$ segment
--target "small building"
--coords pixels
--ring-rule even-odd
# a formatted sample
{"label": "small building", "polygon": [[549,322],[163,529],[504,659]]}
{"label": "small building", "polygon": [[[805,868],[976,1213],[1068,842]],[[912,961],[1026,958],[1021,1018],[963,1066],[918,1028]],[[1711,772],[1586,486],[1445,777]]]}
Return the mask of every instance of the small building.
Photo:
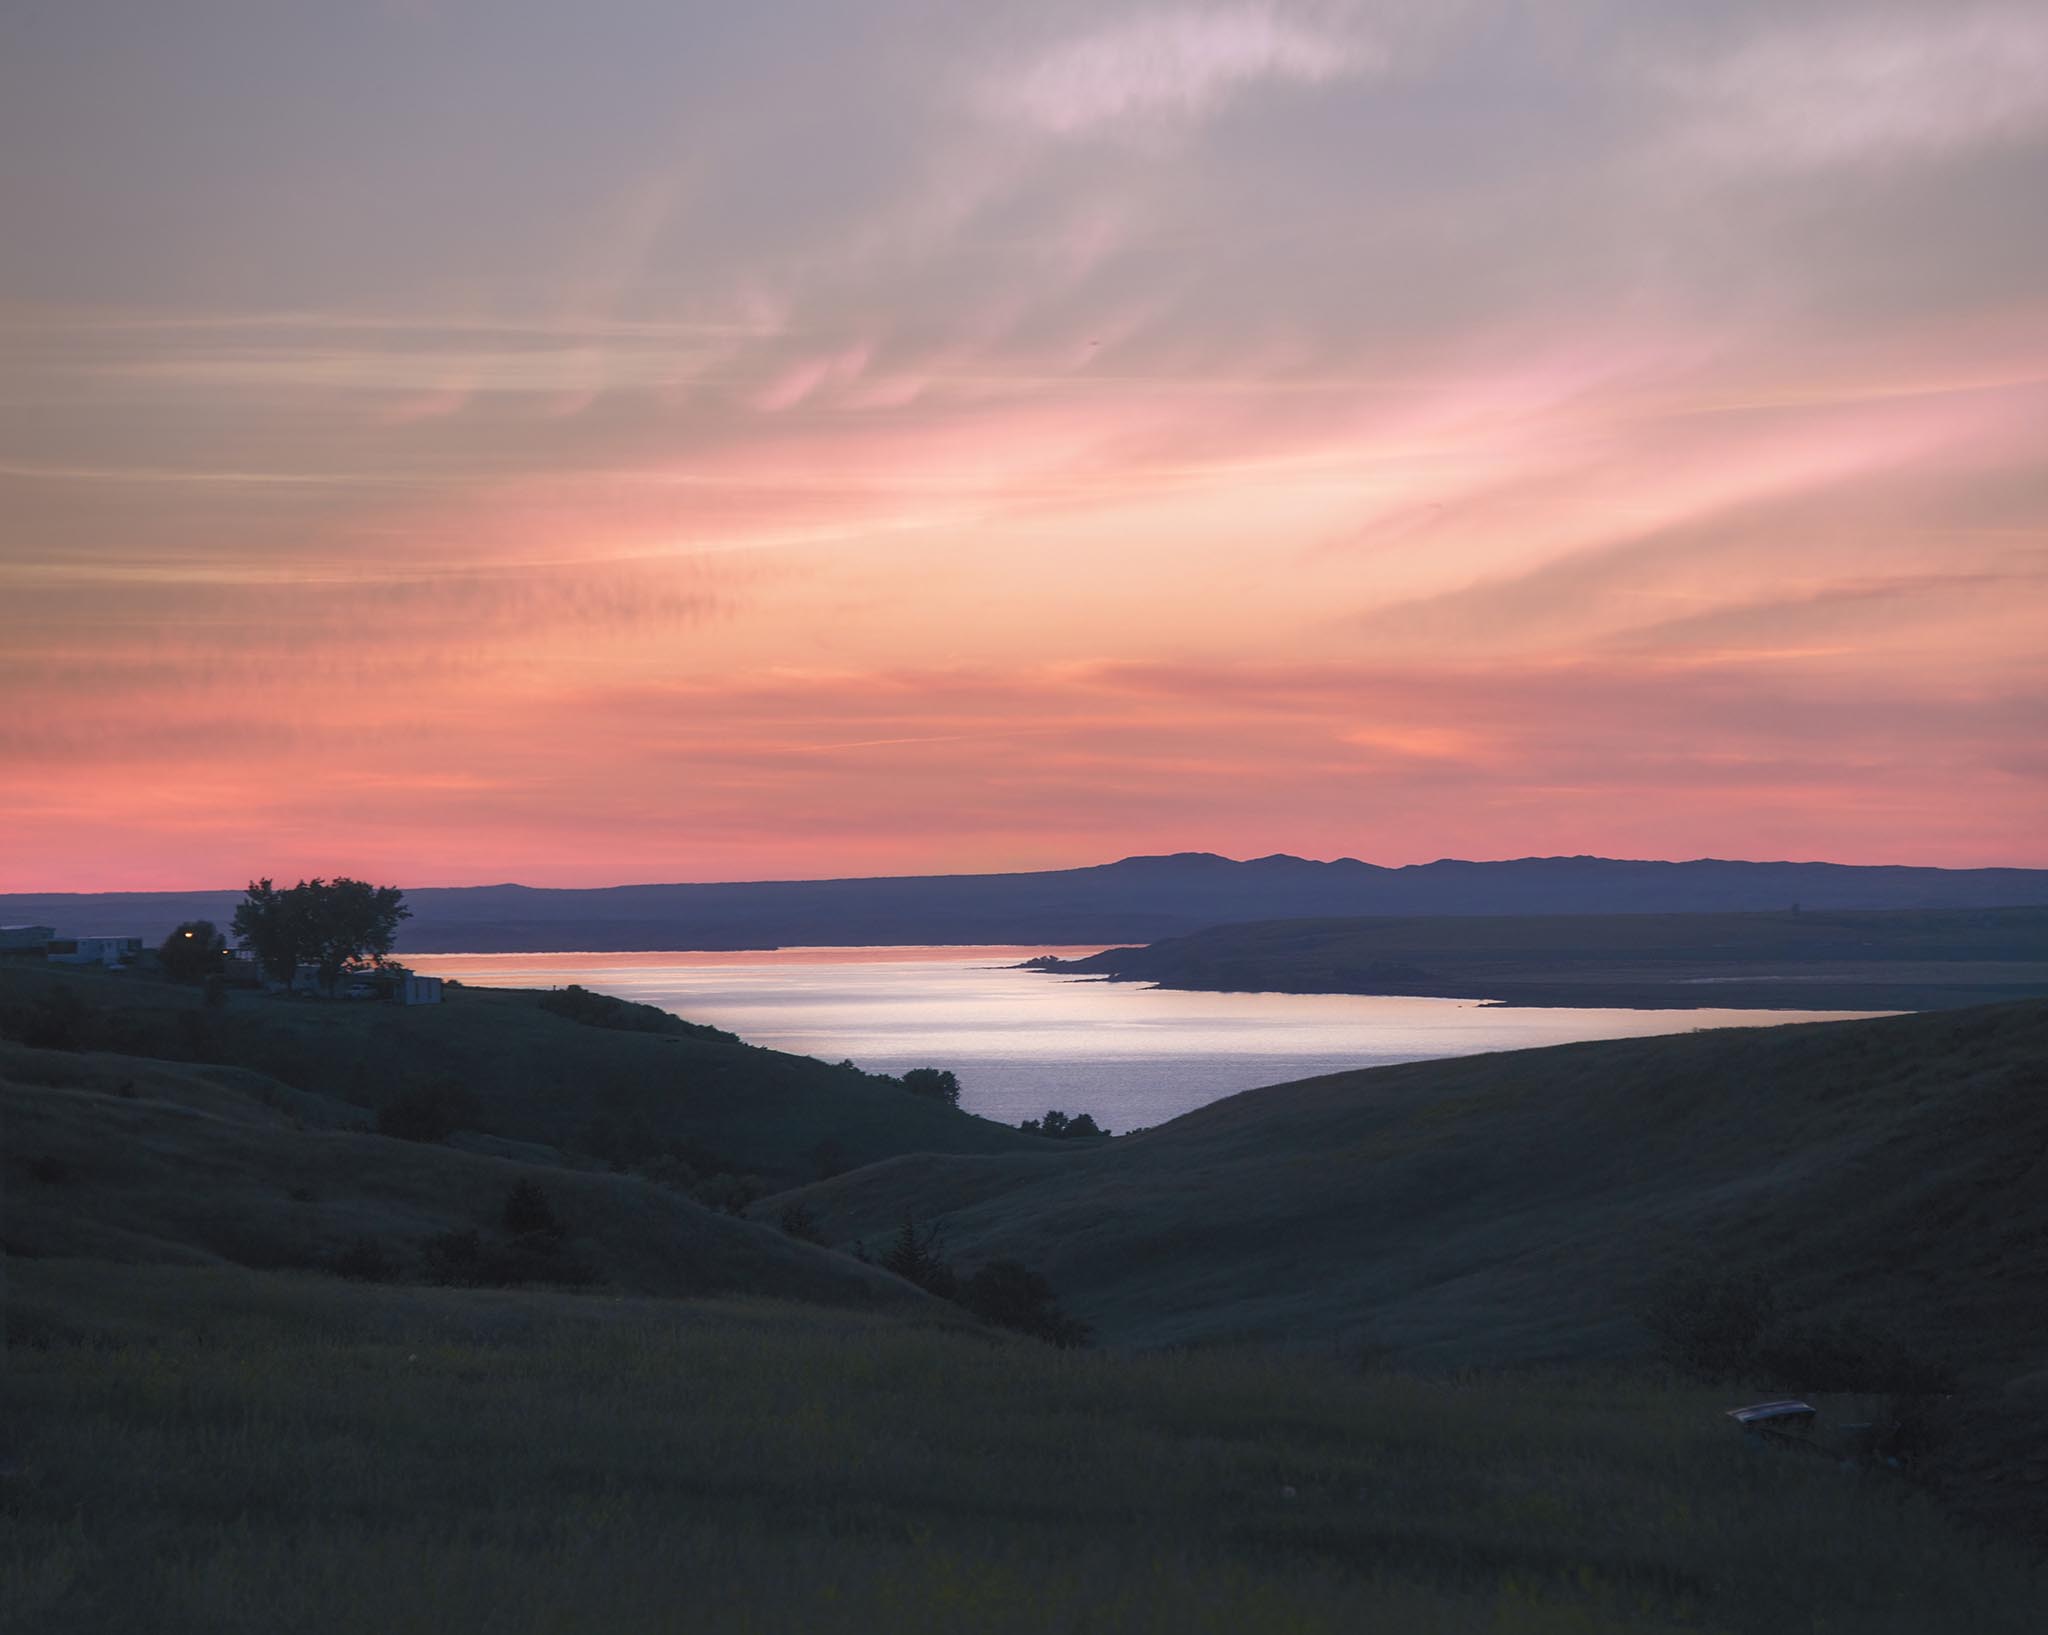
{"label": "small building", "polygon": [[407,1006],[442,1003],[442,978],[418,975],[400,965],[388,965],[343,971],[330,987],[322,984],[317,966],[301,964],[289,985],[290,991],[308,993],[348,1001],[382,1002]]}
{"label": "small building", "polygon": [[0,926],[0,958],[17,959],[42,959],[46,957],[49,945],[57,938],[55,928],[35,925]]}
{"label": "small building", "polygon": [[87,936],[74,938],[52,938],[46,945],[48,962],[77,966],[96,965],[114,967],[140,955],[144,949],[141,937],[125,936]]}

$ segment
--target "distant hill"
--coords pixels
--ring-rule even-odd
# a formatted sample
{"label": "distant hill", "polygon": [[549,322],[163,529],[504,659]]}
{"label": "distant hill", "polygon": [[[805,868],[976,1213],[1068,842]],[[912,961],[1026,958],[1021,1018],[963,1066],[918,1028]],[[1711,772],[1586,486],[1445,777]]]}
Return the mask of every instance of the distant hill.
{"label": "distant hill", "polygon": [[[1240,862],[1209,853],[1184,853],[1068,870],[1005,874],[549,889],[519,886],[407,887],[414,916],[402,929],[401,949],[416,952],[684,950],[819,945],[1148,942],[1227,922],[1336,915],[1501,915],[1728,912],[1802,908],[1824,910],[2048,906],[2048,870],[1919,868],[1711,860],[1671,862],[1569,857],[1486,862],[1449,860],[1392,869],[1348,858],[1323,863],[1282,854]],[[0,923],[41,923],[75,934],[133,934],[156,941],[182,918],[229,919],[240,891],[0,895]]]}
{"label": "distant hill", "polygon": [[1561,916],[1314,919],[1232,924],[1078,959],[1033,961],[1050,971],[1196,990],[1441,996],[1530,1005],[1898,1010],[1978,1005],[2048,995],[2048,908]]}
{"label": "distant hill", "polygon": [[798,1192],[838,1244],[886,1233],[907,1214],[938,1224],[962,1264],[1010,1255],[1044,1268],[1066,1304],[1112,1343],[1150,1346],[1243,1339],[1359,1344],[1405,1363],[1462,1366],[1640,1354],[1649,1342],[1634,1313],[1660,1275],[1695,1256],[1769,1274],[1795,1309],[1868,1321],[1940,1350],[2000,1381],[2048,1367],[2048,1001],[1964,1011],[1581,1044],[1386,1067],[1247,1091],[1144,1133],[1066,1151],[982,1157],[905,1156]]}

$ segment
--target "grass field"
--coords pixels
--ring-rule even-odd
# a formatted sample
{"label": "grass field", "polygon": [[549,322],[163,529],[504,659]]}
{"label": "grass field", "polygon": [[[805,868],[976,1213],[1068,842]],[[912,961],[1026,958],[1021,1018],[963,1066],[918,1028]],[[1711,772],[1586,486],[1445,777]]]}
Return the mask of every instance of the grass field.
{"label": "grass field", "polygon": [[799,1307],[373,1287],[249,1271],[10,1262],[8,1387],[0,1462],[0,1604],[10,1630],[259,1632],[884,1631],[1547,1632],[1892,1632],[2037,1630],[2048,1582],[2014,1550],[1972,1540],[1895,1481],[1747,1447],[1719,1420],[1717,1395],[1595,1378],[1456,1376],[1429,1380],[1246,1352],[1124,1358],[985,1339],[895,1319]]}

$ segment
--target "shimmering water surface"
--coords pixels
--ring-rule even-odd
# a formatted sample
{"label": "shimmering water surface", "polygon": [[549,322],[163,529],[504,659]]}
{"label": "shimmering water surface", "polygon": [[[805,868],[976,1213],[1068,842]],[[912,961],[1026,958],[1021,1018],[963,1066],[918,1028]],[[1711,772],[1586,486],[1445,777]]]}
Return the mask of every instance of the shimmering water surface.
{"label": "shimmering water surface", "polygon": [[1725,1010],[1516,1009],[1445,999],[1182,992],[1053,976],[1009,968],[1035,954],[1094,952],[1041,947],[798,949],[759,953],[553,953],[411,956],[415,968],[485,986],[546,987],[576,983],[733,1031],[754,1043],[890,1073],[930,1064],[959,1074],[966,1109],[1011,1124],[1053,1108],[1090,1112],[1117,1131],[1156,1124],[1246,1088],[1357,1067],[1584,1040],[1678,1033],[1699,1028],[1822,1019],[1843,1013]]}

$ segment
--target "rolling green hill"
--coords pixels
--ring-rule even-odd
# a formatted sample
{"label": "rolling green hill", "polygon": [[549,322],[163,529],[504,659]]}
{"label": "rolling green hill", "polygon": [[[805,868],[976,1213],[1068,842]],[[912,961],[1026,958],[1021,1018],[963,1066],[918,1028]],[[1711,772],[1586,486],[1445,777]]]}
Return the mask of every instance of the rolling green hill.
{"label": "rolling green hill", "polygon": [[[592,1166],[575,1168],[380,1136],[355,1127],[356,1109],[241,1070],[183,1066],[115,1055],[80,1055],[0,1044],[0,1110],[7,1136],[0,1171],[6,1202],[0,1245],[11,1258],[233,1265],[486,1282],[593,1283],[613,1292],[684,1295],[744,1292],[882,1309],[950,1311],[894,1278],[771,1229],[713,1212],[664,1187]],[[522,1239],[505,1226],[506,1197],[522,1181],[538,1187],[562,1231]]]}
{"label": "rolling green hill", "polygon": [[618,1025],[591,1025],[551,1011],[544,993],[453,987],[443,1005],[408,1008],[232,992],[225,1007],[207,1008],[194,989],[122,974],[0,965],[0,1037],[61,1036],[68,1044],[133,1056],[238,1067],[371,1114],[411,1091],[454,1086],[476,1098],[478,1131],[531,1146],[629,1161],[674,1149],[713,1154],[727,1167],[791,1184],[907,1151],[994,1153],[1031,1150],[1047,1144],[1021,1132],[908,1094],[894,1080],[754,1046],[652,1009],[606,1001],[590,1010]]}
{"label": "rolling green hill", "polygon": [[[1956,1507],[2026,1536],[2048,1447],[2048,1363],[2038,1316],[2048,1291],[2048,1004],[1581,1046],[1383,1069],[1255,1091],[1115,1142],[1043,1142],[912,1099],[892,1082],[762,1050],[639,1010],[461,989],[439,1010],[236,998],[211,1011],[180,990],[130,977],[14,971],[0,978],[7,1393],[0,1401],[0,1607],[35,1631],[504,1631],[1038,1629],[1527,1632],[2032,1631],[2045,1588],[2038,1560],[1968,1533],[1902,1480],[1747,1447],[1720,1418],[1730,1396],[1619,1363],[1643,1349],[1632,1309],[1660,1269],[1701,1250],[1764,1269],[1800,1310],[1880,1317],[1965,1365],[1945,1441],[1913,1474]],[[938,1217],[962,1269],[1007,1255],[1037,1266],[1112,1347],[1074,1353],[991,1332],[887,1273],[768,1225],[791,1202],[808,1204],[838,1244]],[[717,1140],[788,1177],[826,1135],[890,1155],[731,1219],[600,1160],[590,1120],[643,1139]],[[453,1077],[476,1096],[478,1126],[437,1144],[371,1133],[372,1108]],[[521,1183],[541,1189],[553,1229],[516,1226],[507,1205]],[[1871,1418],[1872,1398],[1821,1397],[1831,1422]]]}
{"label": "rolling green hill", "polygon": [[1113,1344],[1151,1346],[1238,1339],[1351,1342],[1413,1365],[1464,1365],[1633,1356],[1648,1344],[1633,1311],[1671,1266],[1701,1256],[1767,1273],[1797,1310],[1855,1317],[1947,1351],[1984,1376],[2011,1377],[2048,1366],[2048,1002],[1967,1011],[1584,1044],[1380,1068],[1249,1091],[1138,1135],[1058,1153],[899,1157],[797,1192],[836,1242],[877,1237],[907,1215],[942,1224],[947,1246],[965,1262],[1010,1255],[1044,1268],[1066,1304]]}
{"label": "rolling green hill", "polygon": [[1880,1011],[1969,1006],[2048,995],[2048,907],[1902,911],[1558,915],[1270,920],[1230,924],[1078,959],[1031,962],[1051,971],[1199,990],[1422,995],[1484,999],[1508,1004],[1694,1008],[1700,1006]]}

